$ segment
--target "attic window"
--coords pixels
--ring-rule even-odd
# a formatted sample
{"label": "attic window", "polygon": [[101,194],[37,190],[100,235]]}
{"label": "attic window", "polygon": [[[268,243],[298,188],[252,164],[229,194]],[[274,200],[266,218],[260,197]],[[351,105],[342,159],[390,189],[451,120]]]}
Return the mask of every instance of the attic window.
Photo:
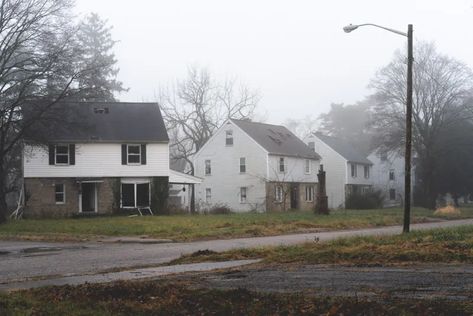
{"label": "attic window", "polygon": [[99,114],[108,114],[109,112],[109,108],[107,107],[100,108],[96,107],[94,109],[94,113]]}
{"label": "attic window", "polygon": [[227,130],[226,133],[226,146],[232,146],[233,144],[233,131],[231,130]]}

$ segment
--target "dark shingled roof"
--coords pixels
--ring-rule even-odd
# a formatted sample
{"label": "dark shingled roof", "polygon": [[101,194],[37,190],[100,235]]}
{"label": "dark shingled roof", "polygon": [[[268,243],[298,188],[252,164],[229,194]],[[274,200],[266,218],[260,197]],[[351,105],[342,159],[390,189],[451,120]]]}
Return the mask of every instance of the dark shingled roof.
{"label": "dark shingled roof", "polygon": [[61,111],[65,121],[69,122],[68,128],[61,128],[53,129],[46,138],[50,141],[69,141],[92,142],[168,142],[169,140],[167,132],[159,107],[157,103],[139,103],[117,102],[66,102],[57,107],[57,111]]}
{"label": "dark shingled roof", "polygon": [[348,142],[342,139],[335,137],[331,136],[327,136],[320,133],[315,133],[315,136],[320,139],[330,147],[344,157],[347,161],[357,163],[364,164],[368,164],[372,165],[372,162],[366,158],[366,156],[361,153]]}
{"label": "dark shingled roof", "polygon": [[259,144],[271,154],[298,157],[316,159],[320,159],[320,156],[308,147],[307,145],[284,126],[253,122],[242,120],[230,119],[234,123],[244,131]]}

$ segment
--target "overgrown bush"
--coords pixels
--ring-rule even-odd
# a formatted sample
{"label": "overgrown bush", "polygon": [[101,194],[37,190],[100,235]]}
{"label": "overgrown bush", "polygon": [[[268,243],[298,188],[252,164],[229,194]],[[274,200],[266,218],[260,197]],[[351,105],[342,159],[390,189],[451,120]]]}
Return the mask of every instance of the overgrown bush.
{"label": "overgrown bush", "polygon": [[209,209],[209,214],[231,214],[232,212],[230,208],[227,205],[223,204],[217,204],[213,206]]}
{"label": "overgrown bush", "polygon": [[353,193],[349,195],[346,199],[345,207],[348,209],[374,209],[383,207],[384,196],[380,190],[376,190],[364,193]]}

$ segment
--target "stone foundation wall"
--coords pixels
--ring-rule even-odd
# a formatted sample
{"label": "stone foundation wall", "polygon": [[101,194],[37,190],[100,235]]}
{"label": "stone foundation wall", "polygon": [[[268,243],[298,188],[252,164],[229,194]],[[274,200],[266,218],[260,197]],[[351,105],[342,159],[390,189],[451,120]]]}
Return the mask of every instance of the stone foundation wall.
{"label": "stone foundation wall", "polygon": [[[286,211],[291,209],[291,188],[295,185],[297,185],[298,193],[297,209],[302,210],[314,210],[316,201],[317,183],[301,183],[279,182],[266,182],[266,211]],[[305,188],[309,185],[314,187],[314,188],[312,201],[305,201]],[[283,201],[277,201],[275,196],[276,192],[276,186],[280,184],[283,188]]]}
{"label": "stone foundation wall", "polygon": [[[29,218],[49,218],[68,217],[79,213],[79,195],[80,185],[77,178],[24,178],[26,196],[24,215]],[[98,208],[97,213],[102,214],[109,214],[113,212],[114,208],[114,196],[113,187],[118,178],[103,178],[101,183],[97,183],[97,190]],[[65,184],[65,204],[56,204],[55,199],[55,184]]]}

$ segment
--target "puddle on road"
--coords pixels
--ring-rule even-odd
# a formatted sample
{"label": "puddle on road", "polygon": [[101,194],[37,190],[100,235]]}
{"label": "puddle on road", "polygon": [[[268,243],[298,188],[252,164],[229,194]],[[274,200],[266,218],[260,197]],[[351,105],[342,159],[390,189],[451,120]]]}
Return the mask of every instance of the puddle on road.
{"label": "puddle on road", "polygon": [[25,254],[35,254],[51,252],[56,252],[64,250],[76,250],[85,249],[88,247],[82,246],[78,246],[76,247],[33,247],[21,249],[19,252]]}

